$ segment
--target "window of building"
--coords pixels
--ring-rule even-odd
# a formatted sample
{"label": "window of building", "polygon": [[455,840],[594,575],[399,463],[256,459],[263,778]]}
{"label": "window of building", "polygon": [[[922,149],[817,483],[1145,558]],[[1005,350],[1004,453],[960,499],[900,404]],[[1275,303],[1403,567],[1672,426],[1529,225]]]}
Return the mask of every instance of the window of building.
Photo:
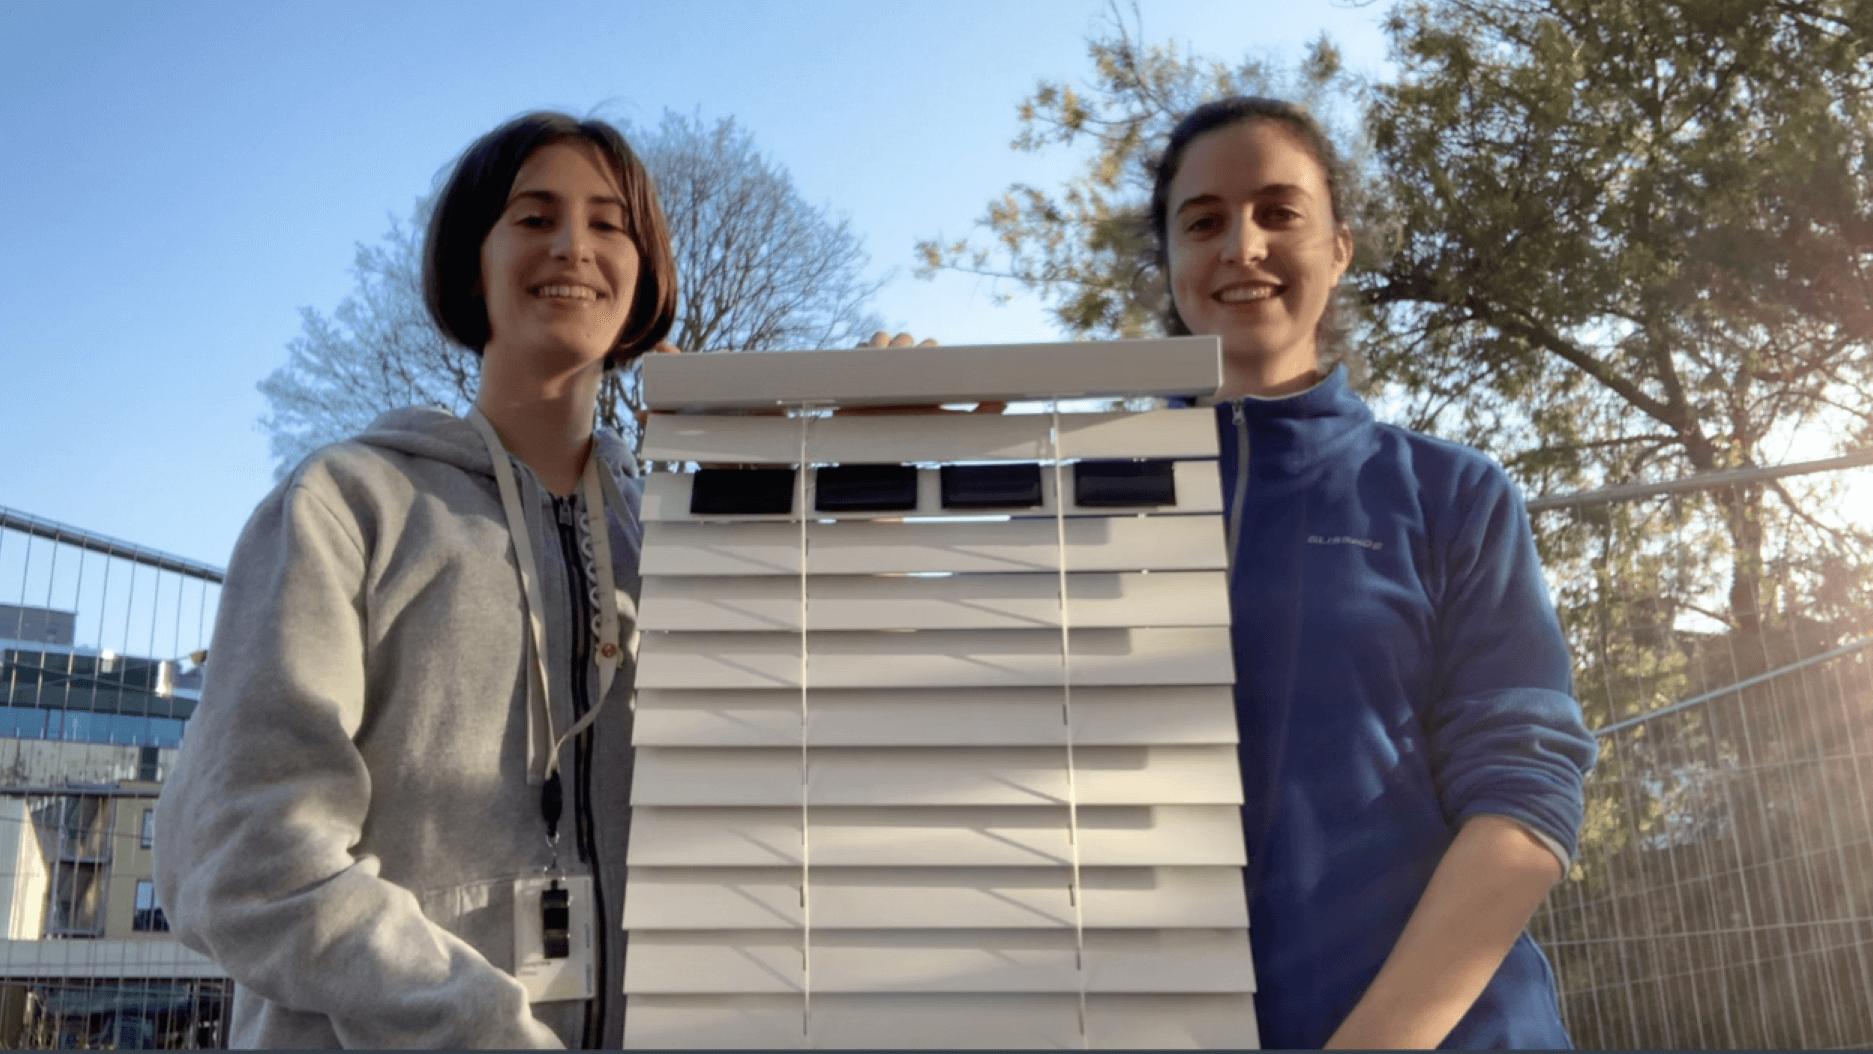
{"label": "window of building", "polygon": [[[136,714],[118,714],[23,707],[0,702],[0,737],[57,740],[143,746],[173,749],[179,746],[186,724],[186,719]],[[162,773],[157,756],[139,756],[139,778],[155,779]],[[5,675],[0,673],[0,699],[4,698]]]}
{"label": "window of building", "polygon": [[152,848],[154,835],[154,809],[144,809],[142,816],[140,843],[141,848],[146,849]]}
{"label": "window of building", "polygon": [[60,826],[60,849],[63,860],[93,863],[109,861],[113,821],[110,799],[101,795],[74,795],[62,798],[62,818]]}
{"label": "window of building", "polygon": [[170,928],[162,909],[157,903],[153,881],[146,879],[138,879],[136,887],[135,912],[133,922],[133,930],[143,932],[167,932]]}
{"label": "window of building", "polygon": [[51,915],[47,925],[48,934],[55,937],[99,937],[104,933],[104,895],[108,865],[67,859],[54,860],[50,881],[50,896]]}

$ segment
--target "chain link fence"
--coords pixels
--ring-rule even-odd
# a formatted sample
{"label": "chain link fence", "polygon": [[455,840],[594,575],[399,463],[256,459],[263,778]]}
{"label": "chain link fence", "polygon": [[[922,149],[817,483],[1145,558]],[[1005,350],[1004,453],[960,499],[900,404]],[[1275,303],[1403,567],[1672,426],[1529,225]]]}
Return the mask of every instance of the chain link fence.
{"label": "chain link fence", "polygon": [[1578,860],[1534,922],[1534,932],[1554,962],[1572,1036],[1582,1048],[1866,1047],[1873,1044],[1873,648],[1873,620],[1863,572],[1873,548],[1865,530],[1873,504],[1873,454],[1530,502],[1554,591],[1575,648],[1578,693],[1603,752],[1588,786],[1587,819]]}

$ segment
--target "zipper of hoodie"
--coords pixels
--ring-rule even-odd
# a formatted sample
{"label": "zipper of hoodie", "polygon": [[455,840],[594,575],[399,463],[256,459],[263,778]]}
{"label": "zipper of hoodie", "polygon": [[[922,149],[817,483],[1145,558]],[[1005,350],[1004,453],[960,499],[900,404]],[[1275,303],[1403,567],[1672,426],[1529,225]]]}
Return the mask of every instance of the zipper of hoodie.
{"label": "zipper of hoodie", "polygon": [[1249,464],[1250,442],[1243,403],[1239,400],[1230,403],[1238,440],[1235,487],[1231,497],[1229,517],[1226,522],[1227,558],[1227,579],[1233,587],[1246,491],[1249,480]]}
{"label": "zipper of hoodie", "polygon": [[[595,939],[594,958],[595,996],[588,1003],[583,1046],[589,1049],[601,1046],[607,993],[607,928],[604,893],[593,827],[591,792],[591,764],[595,729],[587,729],[574,738],[573,746],[573,779],[576,844],[580,859],[588,864],[593,887]],[[588,670],[592,662],[590,583],[578,543],[574,496],[552,498],[566,576],[572,620],[571,695],[575,724],[590,708]]]}

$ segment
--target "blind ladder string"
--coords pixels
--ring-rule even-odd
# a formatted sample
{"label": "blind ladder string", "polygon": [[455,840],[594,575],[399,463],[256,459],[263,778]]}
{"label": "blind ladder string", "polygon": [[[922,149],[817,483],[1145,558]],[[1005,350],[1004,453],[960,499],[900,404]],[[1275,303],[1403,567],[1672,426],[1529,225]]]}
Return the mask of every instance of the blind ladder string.
{"label": "blind ladder string", "polygon": [[799,413],[799,435],[795,501],[799,525],[800,661],[798,678],[800,686],[800,731],[801,871],[800,902],[802,922],[802,1035],[810,1036],[812,982],[810,947],[811,938],[809,805],[810,781],[808,742],[809,705],[808,568],[808,510],[807,506],[808,436],[813,418],[810,407],[802,406]]}
{"label": "blind ladder string", "polygon": [[1083,891],[1081,881],[1081,853],[1077,823],[1077,790],[1072,702],[1072,674],[1065,518],[1066,495],[1062,461],[1060,416],[1057,399],[1050,401],[1051,424],[1049,438],[1054,488],[1056,539],[1056,556],[1061,644],[1062,717],[1065,734],[1068,811],[1068,835],[1071,859],[1070,901],[1074,910],[1076,971],[1078,982],[1078,1021],[1082,1048],[1088,1047],[1087,996],[1088,976],[1085,963],[1085,933]]}

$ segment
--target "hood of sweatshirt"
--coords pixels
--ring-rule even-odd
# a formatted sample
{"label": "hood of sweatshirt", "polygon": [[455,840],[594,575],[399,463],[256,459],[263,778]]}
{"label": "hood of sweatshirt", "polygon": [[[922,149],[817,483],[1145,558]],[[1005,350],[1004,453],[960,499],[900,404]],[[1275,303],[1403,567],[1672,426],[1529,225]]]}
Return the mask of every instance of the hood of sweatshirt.
{"label": "hood of sweatshirt", "polygon": [[[366,445],[439,461],[479,475],[492,477],[492,463],[481,437],[466,420],[438,407],[408,407],[389,411],[378,417],[355,441]],[[595,433],[596,448],[602,462],[617,476],[636,477],[635,457],[621,437],[601,429]]]}

